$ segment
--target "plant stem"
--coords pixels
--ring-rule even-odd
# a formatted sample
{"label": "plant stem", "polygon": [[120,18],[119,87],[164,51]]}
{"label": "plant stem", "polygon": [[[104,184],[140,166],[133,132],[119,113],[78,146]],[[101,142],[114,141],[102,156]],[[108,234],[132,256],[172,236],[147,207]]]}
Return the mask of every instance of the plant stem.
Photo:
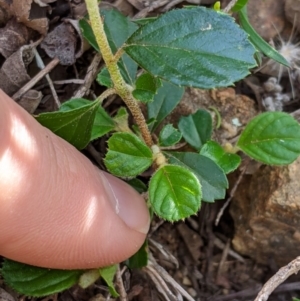
{"label": "plant stem", "polygon": [[92,29],[96,38],[97,43],[101,52],[103,59],[110,74],[112,80],[114,84],[114,88],[116,92],[123,100],[131,112],[136,122],[147,145],[151,147],[153,144],[152,138],[147,125],[145,119],[137,102],[132,95],[131,90],[124,80],[121,74],[116,61],[113,54],[108,42],[104,29],[103,22],[101,18],[97,0],[85,0],[89,16]]}
{"label": "plant stem", "polygon": [[117,63],[121,57],[124,53],[124,49],[123,48],[119,48],[115,54],[114,57],[114,59]]}
{"label": "plant stem", "polygon": [[101,95],[97,97],[97,100],[101,101],[100,102],[101,105],[103,101],[103,100],[110,96],[114,94],[116,94],[116,90],[114,88],[110,88],[110,89],[105,90]]}

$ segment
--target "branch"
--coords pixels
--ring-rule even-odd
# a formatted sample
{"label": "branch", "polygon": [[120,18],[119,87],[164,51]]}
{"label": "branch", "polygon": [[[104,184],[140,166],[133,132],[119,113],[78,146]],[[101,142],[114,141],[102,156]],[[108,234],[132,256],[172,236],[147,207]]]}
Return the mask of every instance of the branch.
{"label": "branch", "polygon": [[300,269],[300,256],[299,256],[287,265],[283,267],[272,277],[266,283],[258,294],[255,300],[253,301],[266,301],[269,297],[272,292],[282,283],[289,277],[293,274],[297,274]]}

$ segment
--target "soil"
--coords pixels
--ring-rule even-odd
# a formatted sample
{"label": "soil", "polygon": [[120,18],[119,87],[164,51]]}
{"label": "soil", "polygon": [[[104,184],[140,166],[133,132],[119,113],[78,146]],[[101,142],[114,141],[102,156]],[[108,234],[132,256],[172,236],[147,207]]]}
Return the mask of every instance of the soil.
{"label": "soil", "polygon": [[[246,220],[247,208],[243,211],[245,203],[249,201],[243,192],[251,184],[254,191],[269,186],[281,175],[279,171],[266,179],[254,181],[253,174],[264,167],[251,162],[252,172],[242,175],[245,158],[242,167],[231,176],[227,198],[212,204],[203,204],[199,214],[179,223],[172,224],[154,218],[149,236],[149,248],[156,262],[180,285],[185,289],[194,300],[212,300],[216,301],[235,300],[253,300],[265,282],[285,263],[274,260],[272,255],[266,258],[265,253],[257,248],[269,247],[268,243],[254,245],[247,251],[248,245],[243,239],[248,224],[241,225],[238,220]],[[14,12],[23,23],[14,22],[6,0],[0,0],[0,34],[1,38],[0,51],[1,57],[0,86],[31,113],[38,113],[56,110],[56,96],[62,103],[74,96],[79,97],[84,96],[91,99],[102,92],[102,88],[94,81],[101,64],[99,58],[78,35],[75,20],[83,16],[85,12],[84,2],[79,0],[39,1],[46,3],[43,8],[34,3],[30,9],[35,8],[34,13],[38,14],[34,22],[26,14],[28,1],[11,1],[22,7]],[[221,127],[214,132],[214,137],[220,144],[234,143],[243,128],[251,118],[263,110],[262,99],[267,92],[262,84],[270,77],[258,72],[249,77],[248,82],[242,81],[230,88],[208,91],[188,88],[180,104],[166,121],[176,123],[180,115],[188,115],[200,108],[208,109],[216,117],[211,107],[220,112],[222,119]],[[285,1],[261,1],[249,0],[249,15],[254,27],[261,29],[264,25],[263,37],[268,41],[291,26],[283,13]],[[158,15],[167,10],[193,4],[209,6],[216,1],[174,1],[110,0],[101,2],[103,7],[116,8],[129,17],[142,17]],[[21,296],[6,286],[0,278],[0,301],[24,300],[96,301],[109,300],[107,289],[100,280],[84,290],[76,286],[64,292],[50,297],[37,299]],[[147,269],[131,270],[126,269],[123,275],[123,281],[129,300],[143,301],[164,300],[157,284]],[[40,71],[28,54],[26,62],[26,45],[50,31],[55,32],[45,37],[38,49],[45,66],[50,63],[54,66],[49,73],[57,95],[50,89],[47,81],[43,78],[30,88],[31,92],[20,98],[20,92],[32,77]],[[270,296],[269,300],[291,301],[293,297],[300,297],[300,277],[294,276],[283,284]],[[103,167],[100,159],[105,151],[105,139],[100,139],[84,150],[84,154]],[[123,103],[115,97],[109,97],[104,104],[108,112],[115,112]],[[282,109],[288,112],[292,112],[300,108],[297,95]],[[280,83],[285,94],[291,93],[291,87],[288,80],[284,78]],[[223,214],[219,217],[220,210],[229,198],[233,198],[233,206],[226,207]],[[270,232],[260,237],[262,241],[272,232],[272,228],[277,226],[276,222],[268,225]],[[232,239],[243,245],[243,251],[233,247]],[[235,194],[231,194],[233,187],[237,186],[241,175],[242,183]],[[17,75],[11,83],[11,69],[16,69]],[[288,6],[289,19],[294,15]],[[240,200],[240,207],[233,209],[237,205],[236,199]],[[14,55],[13,66],[9,59]],[[293,250],[292,254],[297,256],[297,250]],[[59,56],[59,62],[52,58]],[[165,279],[162,270],[159,274]],[[277,26],[275,31],[271,23]],[[222,1],[223,8],[227,1]],[[63,44],[60,37],[64,37]],[[233,119],[237,121],[234,125]]]}

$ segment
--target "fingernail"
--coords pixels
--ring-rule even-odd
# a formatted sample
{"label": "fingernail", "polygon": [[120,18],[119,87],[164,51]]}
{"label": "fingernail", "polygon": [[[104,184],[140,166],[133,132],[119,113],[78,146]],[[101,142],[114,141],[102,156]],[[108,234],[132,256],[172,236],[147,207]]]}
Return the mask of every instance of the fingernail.
{"label": "fingernail", "polygon": [[144,234],[148,232],[150,224],[150,220],[149,211],[146,205],[145,201],[140,194],[139,194],[131,187],[126,183],[119,179],[105,172],[101,172],[106,183],[105,187],[110,201],[114,209],[117,214],[125,223],[129,227]]}

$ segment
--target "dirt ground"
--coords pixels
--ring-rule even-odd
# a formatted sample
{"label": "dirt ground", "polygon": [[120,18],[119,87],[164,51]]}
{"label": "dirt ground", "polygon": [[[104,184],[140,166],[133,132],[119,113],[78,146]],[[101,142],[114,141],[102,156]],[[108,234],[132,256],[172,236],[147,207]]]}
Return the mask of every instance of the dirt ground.
{"label": "dirt ground", "polygon": [[[281,266],[271,256],[270,260],[262,262],[256,259],[255,251],[244,256],[235,249],[232,244],[237,225],[230,207],[224,207],[229,198],[234,203],[234,187],[238,189],[239,177],[245,179],[242,167],[230,177],[230,187],[226,199],[212,204],[203,204],[199,214],[179,223],[171,224],[154,218],[149,236],[149,248],[154,258],[153,262],[159,266],[154,273],[152,269],[132,270],[125,269],[122,277],[128,300],[142,301],[171,300],[183,300],[178,297],[172,299],[169,289],[176,295],[176,283],[185,289],[192,298],[184,300],[218,301],[235,300],[254,300],[263,285]],[[62,102],[74,97],[93,97],[100,94],[102,88],[94,82],[97,72],[102,65],[101,59],[81,38],[75,21],[85,15],[84,0],[40,0],[46,6],[40,7],[37,1],[13,1],[20,8],[13,13],[7,9],[10,1],[0,0],[0,87],[27,109],[31,114],[56,110],[57,99]],[[242,81],[232,88],[215,91],[200,92],[193,89],[186,89],[185,99],[204,97],[199,107],[205,107],[215,100],[223,119],[232,118],[232,114],[241,114],[237,117],[243,125],[259,112],[267,110],[269,104],[263,103],[267,96],[275,98],[273,91],[269,91],[263,83],[268,81],[271,76],[279,77],[279,73],[271,74],[256,71],[246,81]],[[291,32],[292,26],[285,14],[283,7],[287,1],[266,1],[262,4],[252,0],[249,4],[249,16],[255,28],[264,28],[261,33],[266,40],[276,39],[279,31],[283,37],[293,35],[296,40],[297,35]],[[126,15],[135,18],[155,16],[171,9],[193,4],[211,6],[215,1],[204,0],[177,1],[109,0],[101,3],[104,8],[116,8]],[[74,287],[62,293],[46,298],[37,299],[20,296],[5,285],[1,279],[0,301],[24,300],[96,301],[109,300],[107,289],[101,280],[85,290],[78,287]],[[279,84],[282,88],[279,98],[289,97],[287,102],[281,101],[282,111],[293,112],[299,109],[297,79],[287,77],[284,73]],[[27,64],[24,55],[26,48],[33,41],[40,44],[37,48],[43,64],[50,67],[42,75],[49,74],[53,85],[52,89],[44,76],[28,88],[27,84],[37,74],[41,72],[35,61]],[[293,276],[277,288],[268,300],[291,301],[293,297],[300,297],[300,276]],[[101,159],[105,149],[105,139],[99,139],[84,150],[84,154],[102,167]],[[215,133],[216,139],[223,143],[235,138],[238,132],[231,133],[231,127],[223,126],[220,131]],[[111,97],[103,104],[109,112],[114,112],[123,103],[118,99]],[[182,106],[174,113],[172,118],[187,113]],[[160,290],[164,290],[169,299],[162,296]],[[166,274],[171,276],[172,281],[168,282]],[[221,1],[223,7],[230,1]],[[22,23],[15,22],[16,15]],[[19,47],[25,47],[21,55]],[[54,30],[55,34],[46,34]],[[30,88],[31,92],[24,95]]]}

